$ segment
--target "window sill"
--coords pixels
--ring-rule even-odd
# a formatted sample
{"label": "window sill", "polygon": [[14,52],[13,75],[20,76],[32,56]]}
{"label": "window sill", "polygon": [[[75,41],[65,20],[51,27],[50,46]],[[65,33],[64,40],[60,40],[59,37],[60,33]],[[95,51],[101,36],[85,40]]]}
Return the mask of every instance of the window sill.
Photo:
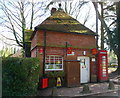
{"label": "window sill", "polygon": [[45,69],[45,71],[63,71],[63,69]]}

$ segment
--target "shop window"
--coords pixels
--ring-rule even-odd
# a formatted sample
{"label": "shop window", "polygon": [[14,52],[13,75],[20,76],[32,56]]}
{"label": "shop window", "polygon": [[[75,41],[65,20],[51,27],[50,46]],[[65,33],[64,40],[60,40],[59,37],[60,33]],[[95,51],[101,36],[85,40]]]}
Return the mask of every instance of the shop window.
{"label": "shop window", "polygon": [[63,70],[63,57],[61,56],[57,56],[49,55],[51,56],[46,56],[45,65],[45,71],[59,70]]}

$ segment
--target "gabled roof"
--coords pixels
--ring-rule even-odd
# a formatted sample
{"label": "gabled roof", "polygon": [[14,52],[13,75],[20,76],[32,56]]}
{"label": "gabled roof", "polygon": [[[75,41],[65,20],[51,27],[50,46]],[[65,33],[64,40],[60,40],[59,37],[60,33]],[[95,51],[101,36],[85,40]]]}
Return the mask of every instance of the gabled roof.
{"label": "gabled roof", "polygon": [[[92,35],[96,35],[96,33],[91,30],[83,25],[75,19],[68,14],[63,11],[62,9],[59,9],[56,11],[49,17],[45,20],[39,25],[35,27],[36,32],[38,30],[56,31],[59,32],[72,33],[81,34]],[[34,37],[34,34],[33,35]]]}

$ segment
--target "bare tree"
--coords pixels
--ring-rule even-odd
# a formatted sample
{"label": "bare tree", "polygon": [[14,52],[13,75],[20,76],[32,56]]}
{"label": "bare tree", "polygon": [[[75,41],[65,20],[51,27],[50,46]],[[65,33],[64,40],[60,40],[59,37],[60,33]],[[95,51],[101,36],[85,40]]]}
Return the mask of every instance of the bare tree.
{"label": "bare tree", "polygon": [[[99,20],[100,20],[105,30],[106,36],[107,34],[106,41],[107,39],[107,43],[109,46],[111,51],[112,49],[117,56],[118,60],[118,67],[116,72],[119,74],[120,74],[120,50],[119,52],[120,48],[120,37],[119,35],[120,31],[119,33],[120,29],[119,31],[120,27],[120,8],[119,6],[120,2],[114,3],[113,1],[112,5],[110,2],[110,4],[106,6],[107,7],[103,9],[104,11],[107,10],[105,15],[104,18],[101,16],[98,10],[95,5],[96,3],[94,2],[93,4],[95,8],[96,12],[97,10]],[[111,11],[115,13],[113,15],[109,14],[110,10]],[[106,23],[111,20],[112,20],[114,20],[110,23]]]}
{"label": "bare tree", "polygon": [[[26,29],[33,29],[34,26],[40,24],[41,20],[40,20],[43,15],[46,16],[45,14],[46,12],[45,8],[52,4],[57,4],[58,7],[58,3],[51,2],[48,0],[43,0],[39,2],[32,2],[35,0],[31,0],[29,3],[30,0],[15,0],[17,1],[11,0],[1,0],[0,3],[0,11],[2,11],[2,15],[1,13],[0,18],[3,21],[0,21],[0,25],[3,26],[8,33],[12,33],[14,35],[16,43],[25,50],[25,33]],[[81,10],[83,6],[84,5],[88,3],[89,2],[82,2],[79,0],[77,0],[77,2],[70,1],[62,2],[62,6],[64,10],[72,16],[77,19],[80,18],[80,17],[82,13],[80,15]],[[89,13],[91,12],[88,12],[88,14],[86,14],[83,24],[84,24],[88,21]],[[4,32],[6,32],[5,30]]]}
{"label": "bare tree", "polygon": [[118,64],[118,68],[117,69],[119,75],[120,73],[120,5],[119,7],[120,3],[120,0],[117,4],[116,2],[116,7],[117,21],[117,32],[116,37],[117,35],[116,39],[117,37],[116,41],[117,39],[117,45],[118,43],[117,49],[118,53],[117,51]]}
{"label": "bare tree", "polygon": [[23,47],[24,50],[25,48],[25,30],[28,29],[33,29],[33,26],[35,26],[35,22],[41,20],[39,20],[41,16],[45,14],[44,11],[46,4],[45,6],[45,2],[33,2],[33,0],[30,3],[29,0],[15,0],[17,1],[11,0],[1,0],[0,3],[0,10],[2,14],[1,13],[0,18],[1,22],[0,25],[5,28],[5,31],[7,28],[7,32],[9,32],[13,33],[13,34],[15,38],[16,43],[21,47]]}

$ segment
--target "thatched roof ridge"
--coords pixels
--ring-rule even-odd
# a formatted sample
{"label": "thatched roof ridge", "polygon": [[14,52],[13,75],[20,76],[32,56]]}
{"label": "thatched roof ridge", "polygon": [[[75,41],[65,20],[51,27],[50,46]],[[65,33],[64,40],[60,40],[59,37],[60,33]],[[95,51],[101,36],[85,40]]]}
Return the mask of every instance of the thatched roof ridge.
{"label": "thatched roof ridge", "polygon": [[[89,35],[94,35],[95,37],[96,33],[91,30],[83,25],[78,21],[72,17],[68,14],[66,13],[62,10],[58,10],[56,11],[49,17],[45,20],[39,25],[35,27],[35,31],[41,30],[52,31],[62,32],[67,33],[82,34]],[[35,34],[31,35],[34,36],[34,35]]]}

